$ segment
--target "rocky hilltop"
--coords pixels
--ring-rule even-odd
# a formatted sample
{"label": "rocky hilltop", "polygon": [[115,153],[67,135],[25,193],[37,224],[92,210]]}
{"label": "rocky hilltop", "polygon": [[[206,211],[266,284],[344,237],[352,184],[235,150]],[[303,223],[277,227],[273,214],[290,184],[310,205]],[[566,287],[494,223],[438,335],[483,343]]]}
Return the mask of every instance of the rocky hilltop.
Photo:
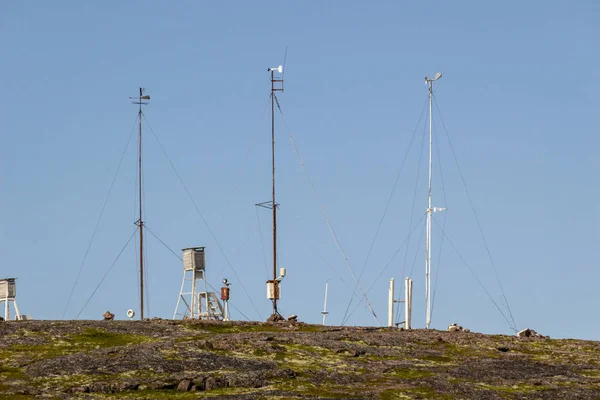
{"label": "rocky hilltop", "polygon": [[286,322],[268,323],[217,322],[152,320],[148,321],[28,321],[0,323],[0,399],[48,398],[57,399],[168,399],[220,398],[235,399],[306,399],[329,398],[360,399],[600,399],[600,342],[516,337],[465,332],[348,327],[327,327]]}

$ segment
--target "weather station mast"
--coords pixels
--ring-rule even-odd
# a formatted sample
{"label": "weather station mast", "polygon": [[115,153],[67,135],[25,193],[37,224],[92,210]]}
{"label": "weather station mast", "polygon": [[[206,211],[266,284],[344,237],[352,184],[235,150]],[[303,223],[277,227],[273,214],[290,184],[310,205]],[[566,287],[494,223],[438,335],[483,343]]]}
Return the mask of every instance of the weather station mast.
{"label": "weather station mast", "polygon": [[134,224],[138,226],[140,239],[139,248],[139,270],[140,276],[139,280],[140,286],[139,290],[140,296],[140,319],[144,320],[144,249],[143,232],[144,224],[142,216],[143,209],[142,200],[142,176],[143,178],[142,169],[142,117],[143,119],[142,105],[147,105],[150,99],[150,95],[144,95],[145,89],[139,87],[139,97],[129,97],[129,99],[135,100],[131,103],[139,105],[138,119],[139,119],[138,152],[138,185],[139,207],[139,218]]}
{"label": "weather station mast", "polygon": [[431,223],[432,213],[438,212],[446,210],[446,208],[432,207],[432,148],[433,140],[432,121],[433,123],[432,114],[433,83],[442,77],[442,72],[437,72],[432,80],[431,78],[425,77],[425,82],[428,87],[429,95],[429,162],[428,185],[428,202],[426,226],[426,329],[429,329],[431,322],[431,287],[430,283],[431,279]]}
{"label": "weather station mast", "polygon": [[[272,200],[255,205],[272,210],[273,271],[273,279],[267,281],[267,296],[272,302],[273,308],[271,317],[268,319],[276,321],[283,319],[278,310],[277,305],[280,294],[280,283],[285,275],[285,268],[281,268],[279,277],[277,274],[277,210],[278,204],[276,203],[275,178],[275,103],[279,108],[279,103],[275,93],[279,91],[283,93],[283,66],[267,69],[270,74],[271,88],[271,143],[272,157],[271,161],[272,177]],[[279,74],[276,77],[275,73]]]}

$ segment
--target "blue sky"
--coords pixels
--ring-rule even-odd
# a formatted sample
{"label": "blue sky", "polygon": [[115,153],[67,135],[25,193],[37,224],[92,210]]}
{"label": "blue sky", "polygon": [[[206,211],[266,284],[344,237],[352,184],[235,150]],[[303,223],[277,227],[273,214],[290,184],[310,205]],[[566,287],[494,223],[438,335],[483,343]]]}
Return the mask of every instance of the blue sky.
{"label": "blue sky", "polygon": [[[279,263],[289,271],[282,288],[281,311],[307,322],[319,323],[326,280],[329,284],[329,323],[340,324],[351,295],[352,276],[331,238],[317,200],[288,138],[291,131],[335,231],[357,275],[361,270],[413,133],[417,132],[361,280],[382,325],[386,323],[388,278],[400,280],[411,271],[414,282],[414,327],[424,327],[424,250],[420,223],[405,249],[383,270],[409,232],[409,221],[418,222],[426,207],[426,154],[421,144],[425,126],[418,121],[428,96],[423,77],[442,70],[444,76],[435,86],[434,205],[448,207],[447,213],[434,216],[449,237],[498,305],[502,296],[460,176],[462,172],[518,328],[530,327],[550,336],[600,339],[595,307],[600,302],[597,250],[600,217],[597,150],[600,73],[598,51],[600,6],[592,1],[410,3],[406,2],[116,2],[91,3],[63,2],[3,2],[0,6],[0,172],[0,275],[18,277],[18,303],[23,312],[44,320],[61,318],[104,201],[135,123],[137,109],[128,100],[142,85],[153,98],[144,111],[145,220],[149,229],[178,253],[185,246],[207,246],[208,280],[217,287],[224,276],[232,282],[233,318],[265,319],[271,310],[263,287],[267,276],[261,234],[270,259],[270,213],[253,205],[270,199],[269,77],[266,69],[281,64],[288,46],[285,92],[279,96],[287,127],[277,115],[277,172],[279,212]],[[135,247],[132,241],[83,311],[83,306],[135,228],[135,142],[131,140],[65,318],[98,319],[106,309],[123,319],[128,308],[138,309]],[[505,320],[447,241],[433,223],[434,279],[438,276],[432,327],[442,330],[453,321],[479,332],[512,333]],[[147,233],[148,315],[171,318],[183,276],[181,262]],[[152,134],[156,134],[201,211],[199,216]],[[375,322],[364,306],[359,306],[347,323],[372,326]],[[439,113],[460,163],[458,170]],[[201,217],[215,234],[216,243]]]}

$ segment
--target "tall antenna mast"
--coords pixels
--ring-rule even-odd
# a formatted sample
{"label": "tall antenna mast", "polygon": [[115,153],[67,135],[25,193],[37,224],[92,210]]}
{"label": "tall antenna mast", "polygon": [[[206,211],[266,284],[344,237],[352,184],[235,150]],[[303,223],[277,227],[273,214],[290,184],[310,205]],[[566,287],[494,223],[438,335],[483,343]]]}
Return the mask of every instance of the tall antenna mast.
{"label": "tall antenna mast", "polygon": [[272,281],[267,281],[268,289],[268,297],[272,300],[273,308],[272,317],[281,317],[277,308],[277,301],[279,297],[279,284],[283,276],[277,278],[277,206],[275,193],[275,108],[275,103],[279,104],[276,95],[276,91],[283,91],[283,77],[275,78],[275,72],[279,72],[280,76],[283,72],[283,66],[267,69],[270,74],[271,86],[271,122],[272,176],[272,197],[271,201],[257,204],[259,206],[271,209],[272,213],[273,252],[273,276]]}
{"label": "tall antenna mast", "polygon": [[150,100],[150,95],[144,95],[145,89],[139,87],[139,97],[130,97],[130,99],[134,99],[133,104],[139,104],[139,110],[138,114],[139,124],[138,149],[138,184],[139,206],[139,219],[134,223],[139,227],[140,245],[140,257],[139,262],[140,280],[139,278],[140,286],[140,319],[144,320],[144,266],[143,227],[144,225],[142,217],[142,151],[142,105],[146,105],[149,103],[144,100]]}
{"label": "tall antenna mast", "polygon": [[432,132],[432,108],[433,86],[433,82],[441,78],[442,73],[438,72],[432,80],[425,76],[425,82],[428,86],[429,94],[429,163],[428,186],[428,202],[426,228],[426,329],[429,329],[431,321],[431,293],[430,289],[431,271],[431,218],[433,212],[444,211],[446,208],[440,208],[432,207],[432,143],[433,139]]}

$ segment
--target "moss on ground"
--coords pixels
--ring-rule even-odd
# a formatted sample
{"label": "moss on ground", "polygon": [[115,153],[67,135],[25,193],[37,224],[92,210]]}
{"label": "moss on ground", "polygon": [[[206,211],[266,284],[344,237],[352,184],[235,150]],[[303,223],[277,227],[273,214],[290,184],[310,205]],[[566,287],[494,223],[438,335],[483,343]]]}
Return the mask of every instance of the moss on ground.
{"label": "moss on ground", "polygon": [[396,368],[386,374],[402,379],[417,379],[429,377],[435,374],[430,371],[426,371],[422,370],[405,368]]}
{"label": "moss on ground", "polygon": [[522,394],[528,394],[548,390],[549,388],[545,386],[541,385],[532,385],[523,383],[507,386],[490,385],[488,384],[479,383],[475,385],[485,389],[508,394],[513,394],[517,395]]}
{"label": "moss on ground", "polygon": [[247,333],[256,332],[280,332],[283,330],[279,326],[272,324],[264,323],[258,324],[244,325],[230,324],[220,322],[222,323],[208,323],[204,324],[200,323],[189,323],[181,325],[187,329],[195,331],[205,331],[214,334],[221,334],[238,333],[249,332]]}
{"label": "moss on ground", "polygon": [[[126,321],[114,321],[109,324],[90,321],[53,322],[33,321],[27,325],[6,324],[7,334],[0,339],[0,399],[26,399],[34,396],[18,395],[25,386],[48,397],[79,398],[71,389],[99,382],[114,385],[124,382],[139,385],[139,389],[108,394],[90,393],[88,398],[151,398],[162,399],[215,398],[231,396],[271,399],[301,398],[442,399],[497,398],[516,399],[525,397],[568,398],[572,392],[582,398],[591,398],[600,393],[600,343],[584,341],[521,339],[504,335],[458,334],[430,331],[411,331],[400,333],[387,329],[336,328],[299,324],[183,322],[148,321],[139,324]],[[75,353],[85,353],[96,363],[106,361],[114,364],[115,351],[98,349],[139,345],[151,341],[158,342],[143,350],[158,351],[170,366],[163,372],[136,370],[118,374],[76,374],[79,369],[65,363],[65,369],[59,369],[62,376],[33,377],[34,373],[47,375],[41,368],[25,367],[39,360],[60,357]],[[265,386],[258,388],[226,388],[185,393],[172,389],[150,390],[155,381],[175,383],[183,376],[210,376],[228,379],[235,374],[249,374],[268,380]],[[522,366],[523,375],[502,374],[500,370]],[[136,351],[126,350],[127,357],[135,357]],[[231,362],[231,368],[223,366],[224,357]],[[213,368],[203,356],[216,361]],[[260,365],[260,372],[251,370]]]}
{"label": "moss on ground", "polygon": [[420,387],[413,387],[397,389],[390,389],[382,391],[379,395],[380,400],[412,399],[418,398],[420,399],[427,398],[425,399],[447,400],[456,399],[453,395],[438,392],[430,387],[422,386]]}

